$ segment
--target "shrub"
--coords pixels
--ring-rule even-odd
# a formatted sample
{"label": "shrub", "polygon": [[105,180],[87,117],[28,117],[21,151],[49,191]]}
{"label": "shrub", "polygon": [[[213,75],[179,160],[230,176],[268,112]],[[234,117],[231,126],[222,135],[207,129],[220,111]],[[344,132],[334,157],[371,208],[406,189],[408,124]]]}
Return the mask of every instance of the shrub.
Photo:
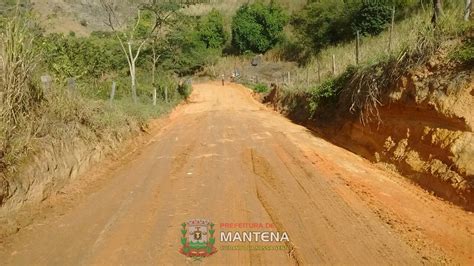
{"label": "shrub", "polygon": [[283,27],[287,24],[288,18],[283,9],[272,2],[269,6],[258,2],[250,5],[246,4],[240,7],[233,19],[232,24],[232,45],[241,53],[248,51],[256,53],[264,53],[276,45],[282,36]]}
{"label": "shrub", "polygon": [[120,46],[113,40],[94,37],[84,38],[85,37],[78,38],[71,36],[65,36],[61,34],[51,34],[41,39],[41,47],[44,57],[44,63],[49,70],[57,77],[64,80],[69,77],[74,77],[78,78],[85,77],[98,77],[107,72],[121,69],[126,66],[126,62],[120,50]]}
{"label": "shrub", "polygon": [[188,81],[184,82],[180,82],[180,84],[178,84],[178,93],[184,98],[182,99],[188,100],[189,97],[192,91],[192,87],[190,82]]}
{"label": "shrub", "polygon": [[346,71],[339,76],[335,78],[327,80],[321,84],[310,90],[309,95],[310,93],[309,106],[309,110],[311,117],[315,117],[314,116],[321,106],[330,104],[334,104],[337,102],[340,93],[345,87],[354,74],[357,69],[353,67],[348,67]]}
{"label": "shrub", "polygon": [[256,84],[253,88],[253,91],[257,93],[264,93],[268,92],[268,88],[267,85],[259,83],[260,84]]}
{"label": "shrub", "polygon": [[474,65],[474,39],[472,38],[468,40],[462,45],[451,53],[450,57],[455,60],[462,63],[469,65]]}

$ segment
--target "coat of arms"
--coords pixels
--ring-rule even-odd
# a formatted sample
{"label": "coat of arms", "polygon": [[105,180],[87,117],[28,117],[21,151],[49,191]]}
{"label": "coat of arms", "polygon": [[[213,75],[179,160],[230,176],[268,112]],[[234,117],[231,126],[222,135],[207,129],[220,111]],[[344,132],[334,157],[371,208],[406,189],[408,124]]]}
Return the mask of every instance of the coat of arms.
{"label": "coat of arms", "polygon": [[214,232],[215,234],[214,224],[208,220],[194,219],[196,220],[191,220],[182,224],[181,235],[181,242],[182,246],[179,252],[186,256],[196,258],[200,258],[207,257],[217,252],[217,250],[214,246],[215,242]]}

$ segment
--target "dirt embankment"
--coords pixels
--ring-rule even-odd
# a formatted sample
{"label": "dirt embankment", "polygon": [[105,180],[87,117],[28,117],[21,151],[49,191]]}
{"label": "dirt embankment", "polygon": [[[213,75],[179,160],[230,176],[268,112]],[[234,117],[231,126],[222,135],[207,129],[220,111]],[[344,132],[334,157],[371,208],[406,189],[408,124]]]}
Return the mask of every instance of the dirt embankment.
{"label": "dirt embankment", "polygon": [[395,82],[396,86],[381,97],[381,107],[379,107],[381,122],[363,125],[356,115],[350,114],[349,110],[335,110],[339,104],[331,106],[332,110],[323,110],[313,118],[309,119],[308,102],[308,95],[290,95],[274,90],[264,99],[277,109],[321,134],[335,143],[367,158],[399,172],[439,196],[469,209],[474,210],[474,166],[471,161],[474,156],[474,75],[472,67],[440,62],[432,58],[427,64],[412,70]]}
{"label": "dirt embankment", "polygon": [[141,131],[141,127],[136,123],[130,123],[128,127],[122,129],[118,132],[106,138],[94,140],[87,140],[78,138],[70,139],[66,138],[62,139],[55,139],[49,138],[36,144],[39,147],[36,152],[30,156],[22,163],[17,168],[14,172],[8,174],[0,173],[0,227],[1,231],[7,232],[13,230],[17,227],[16,215],[11,215],[23,209],[29,205],[33,205],[40,202],[57,193],[61,193],[61,189],[67,184],[71,182],[86,171],[93,165],[98,162],[106,156],[122,150],[126,146],[122,142],[136,135]]}

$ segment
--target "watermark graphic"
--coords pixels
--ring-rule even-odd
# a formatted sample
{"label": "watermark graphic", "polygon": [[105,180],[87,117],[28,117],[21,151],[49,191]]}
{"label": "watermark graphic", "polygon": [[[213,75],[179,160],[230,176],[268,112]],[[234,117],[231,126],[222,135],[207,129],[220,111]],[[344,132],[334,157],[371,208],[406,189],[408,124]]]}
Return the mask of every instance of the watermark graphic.
{"label": "watermark graphic", "polygon": [[219,232],[216,232],[216,225],[208,220],[202,219],[194,219],[181,224],[181,245],[179,252],[184,255],[199,261],[216,253],[217,249],[215,246],[217,238],[219,242],[219,250],[226,251],[288,251],[287,245],[290,241],[287,231],[279,231],[277,227],[272,223],[238,222],[233,222],[219,223]]}
{"label": "watermark graphic", "polygon": [[186,256],[199,260],[205,257],[211,256],[218,251],[214,245],[216,240],[214,236],[215,231],[213,223],[207,220],[201,219],[195,219],[187,222],[182,223],[181,236],[181,242],[182,246],[180,249],[180,253]]}

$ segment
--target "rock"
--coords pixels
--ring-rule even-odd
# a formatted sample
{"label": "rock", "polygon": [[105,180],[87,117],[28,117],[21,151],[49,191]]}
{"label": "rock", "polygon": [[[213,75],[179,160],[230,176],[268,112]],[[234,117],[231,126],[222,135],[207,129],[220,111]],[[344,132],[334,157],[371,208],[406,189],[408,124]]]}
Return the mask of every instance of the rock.
{"label": "rock", "polygon": [[8,197],[9,191],[9,186],[7,181],[5,177],[1,174],[0,175],[0,206],[3,204],[4,200]]}

